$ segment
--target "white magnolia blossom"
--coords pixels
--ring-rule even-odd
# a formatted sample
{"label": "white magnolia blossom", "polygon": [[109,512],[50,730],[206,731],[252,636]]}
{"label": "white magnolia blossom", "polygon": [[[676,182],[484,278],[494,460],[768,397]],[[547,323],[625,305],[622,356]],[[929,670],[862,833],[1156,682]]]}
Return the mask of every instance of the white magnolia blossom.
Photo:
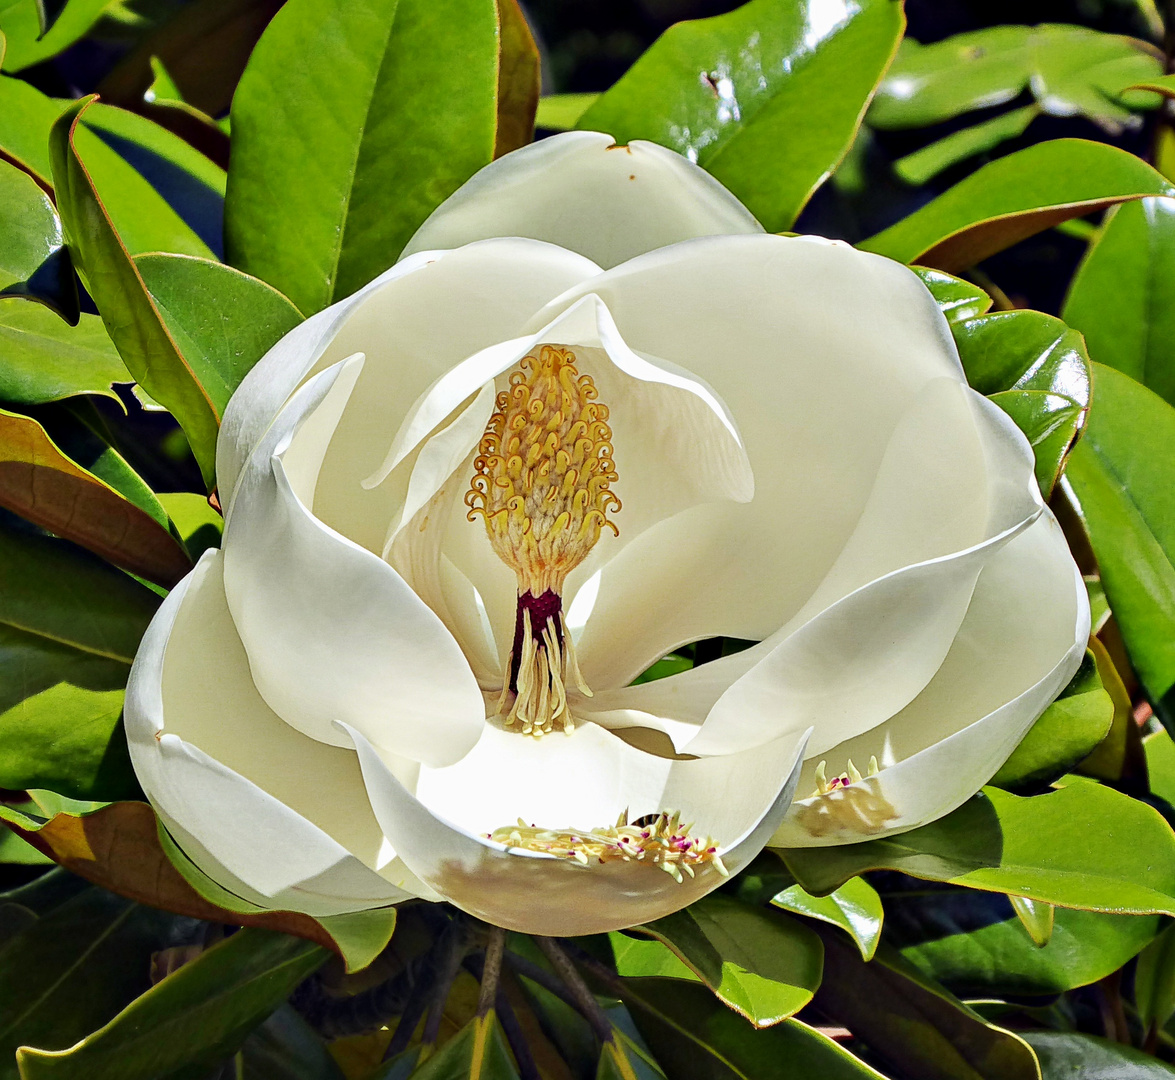
{"label": "white magnolia blossom", "polygon": [[[126,712],[132,756],[144,789],[183,853],[224,888],[263,906],[329,915],[420,897],[445,900],[499,925],[542,934],[582,934],[650,921],[699,898],[767,846],[832,845],[908,830],[956,808],[992,775],[1077,668],[1088,636],[1088,602],[1062,534],[1038,493],[1028,441],[999,409],[968,388],[947,324],[915,274],[895,262],[820,239],[769,236],[735,198],[698,167],[656,145],[575,132],[514,152],[481,171],[428,219],[391,271],[289,333],[253,369],[227,407],[216,458],[225,538],[164,601],[132,669]],[[721,636],[758,644],[680,674],[634,685],[641,673],[681,645]]]}

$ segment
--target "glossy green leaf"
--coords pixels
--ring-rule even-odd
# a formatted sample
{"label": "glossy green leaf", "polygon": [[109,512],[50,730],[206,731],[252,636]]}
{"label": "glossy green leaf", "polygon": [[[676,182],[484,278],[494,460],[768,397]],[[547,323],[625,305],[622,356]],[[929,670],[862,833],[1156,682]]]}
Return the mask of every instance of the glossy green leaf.
{"label": "glossy green leaf", "polygon": [[282,1005],[248,1037],[241,1050],[242,1080],[345,1080],[343,1073],[331,1055],[322,1037],[290,1005]]}
{"label": "glossy green leaf", "polygon": [[944,316],[953,329],[957,323],[986,314],[992,306],[992,298],[980,287],[962,279],[932,268],[914,265],[910,268],[917,274],[934,298]]}
{"label": "glossy green leaf", "polygon": [[612,948],[614,964],[618,973],[625,977],[666,977],[684,979],[690,981],[700,981],[699,976],[680,959],[678,955],[660,941],[631,936],[618,932],[608,934]]}
{"label": "glossy green leaf", "polygon": [[1161,75],[1141,81],[1133,85],[1131,89],[1145,90],[1160,94],[1166,97],[1175,97],[1175,75]]}
{"label": "glossy green leaf", "polygon": [[917,262],[949,271],[963,270],[1034,234],[1070,218],[1079,217],[1134,198],[1175,193],[1171,184],[1137,157],[1105,144],[1076,139],[1060,139],[1037,144],[989,163],[911,215],[859,246],[907,262]]}
{"label": "glossy green leaf", "polygon": [[319,946],[275,932],[246,928],[201,954],[149,990],[102,1027],[68,1049],[54,1051],[26,1045],[17,1054],[22,1080],[85,1075],[90,1080],[152,1080],[190,1066],[216,1063],[236,1051],[250,1031],[283,1001],[296,985],[320,966],[328,954]]}
{"label": "glossy green leaf", "polygon": [[1159,916],[1117,915],[1056,907],[1047,944],[1037,946],[1005,897],[970,889],[914,889],[885,895],[887,914],[886,940],[900,948],[904,957],[926,974],[962,997],[1044,996],[1091,984],[1118,970],[1154,938],[1161,921]]}
{"label": "glossy green leaf", "polygon": [[826,977],[815,1002],[822,1013],[840,1022],[902,1074],[939,1080],[1037,1080],[1039,1075],[1034,1055],[1021,1038],[985,1021],[947,991],[926,978],[896,952],[883,944],[873,962],[863,963],[855,950],[830,932],[822,932],[826,947]]}
{"label": "glossy green leaf", "polygon": [[614,1028],[612,1039],[604,1044],[601,1051],[595,1080],[664,1080],[665,1075],[657,1063],[650,1058],[634,1041],[622,1032]]}
{"label": "glossy green leaf", "polygon": [[30,175],[0,159],[0,297],[23,296],[46,305],[68,322],[77,323],[79,309],[76,282],[64,243],[60,222],[52,202]]}
{"label": "glossy green leaf", "polygon": [[802,923],[766,909],[750,906],[725,895],[711,894],[687,908],[640,928],[666,945],[714,991],[722,1001],[760,1027],[770,1026],[799,1011],[810,999],[821,978],[821,951],[819,939]]}
{"label": "glossy green leaf", "polygon": [[1113,367],[1149,387],[1171,404],[1175,404],[1175,199],[1149,198],[1116,207],[1090,247],[1072,285],[1064,306],[1064,320],[1084,334],[1090,353],[1097,362]]}
{"label": "glossy green leaf", "polygon": [[408,239],[437,205],[494,156],[499,118],[499,67],[499,18],[495,0],[292,0],[284,5],[256,46],[232,103],[233,146],[225,221],[228,261],[282,290],[307,316],[356,290],[392,264]]}
{"label": "glossy green leaf", "polygon": [[691,1080],[794,1080],[818,1077],[822,1080],[884,1080],[881,1074],[821,1033],[793,1017],[766,1029],[757,1029],[718,1002],[705,987],[659,979],[625,980],[625,999],[641,1032],[657,1060],[674,1078],[687,1077]]}
{"label": "glossy green leaf", "polygon": [[1130,1047],[1099,1037],[1071,1032],[1041,1031],[1025,1031],[1023,1037],[1032,1047],[1039,1060],[1043,1080],[1171,1080],[1173,1073],[1171,1067],[1152,1056]]}
{"label": "glossy green leaf", "polygon": [[868,120],[877,128],[925,127],[972,110],[1010,102],[1026,89],[1030,89],[1041,110],[1057,116],[1083,115],[1112,133],[1139,124],[1130,109],[1155,107],[1154,97],[1129,91],[1132,85],[1158,74],[1162,64],[1155,51],[1139,40],[1071,25],[1045,24],[1037,27],[997,26],[964,33],[924,46],[907,38],[879,90]]}
{"label": "glossy green leaf", "polygon": [[160,494],[159,499],[194,563],[207,548],[220,546],[224,523],[221,514],[212,507],[204,496],[186,492]]}
{"label": "glossy green leaf", "polygon": [[14,1054],[20,1045],[37,1044],[59,1050],[69,1046],[106,1022],[126,1004],[150,988],[150,960],[152,952],[166,945],[172,917],[91,886],[45,915],[0,945],[0,1079],[18,1080]]}
{"label": "glossy green leaf", "polygon": [[1141,384],[1113,369],[1094,364],[1097,399],[1085,436],[1073,452],[1066,474],[1098,560],[1102,584],[1137,673],[1162,717],[1165,710],[1161,700],[1175,682],[1175,483],[1175,409]]}
{"label": "glossy green leaf", "polygon": [[1056,318],[1035,311],[1014,311],[991,314],[952,324],[952,330],[969,383],[1008,413],[1029,439],[1035,455],[1037,480],[1046,498],[1050,494],[1076,436],[1084,425],[1091,395],[1089,362],[1081,335]]}
{"label": "glossy green leaf", "polygon": [[218,414],[222,414],[227,402],[245,375],[270,347],[303,319],[298,311],[280,292],[261,281],[221,263],[182,255],[153,254],[135,257],[135,265],[180,353],[189,361],[196,378],[211,399]]}
{"label": "glossy green leaf", "polygon": [[1048,903],[1112,913],[1175,914],[1175,835],[1157,812],[1145,804],[1092,781],[1077,780],[1051,793],[1025,798],[990,787],[948,816],[904,834],[841,847],[792,849],[783,853],[789,868],[804,887],[815,894],[831,892],[853,876],[872,869],[894,869],[915,877],[997,892],[1013,893]]}
{"label": "glossy green leaf", "polygon": [[622,143],[642,138],[670,147],[704,167],[739,197],[770,231],[787,230],[809,198],[847,153],[877,83],[892,58],[905,24],[901,5],[893,0],[866,0],[832,10],[812,0],[753,0],[727,15],[677,24],[665,32],[616,84],[581,116],[578,128],[608,132]]}
{"label": "glossy green leaf", "polygon": [[495,1013],[491,1010],[485,1017],[477,1016],[467,1024],[420,1067],[411,1074],[414,1080],[518,1080],[518,1075]]}
{"label": "glossy green leaf", "polygon": [[[0,826],[0,864],[25,865],[52,865],[52,861],[8,828]],[[0,902],[0,945],[12,933],[16,932],[9,919],[6,905]]]}
{"label": "glossy green leaf", "polygon": [[100,395],[119,400],[111,388],[113,382],[128,382],[131,377],[98,316],[81,314],[77,326],[70,326],[42,305],[18,298],[0,299],[0,401],[21,406],[38,405],[82,394]]}
{"label": "glossy green leaf", "polygon": [[[192,567],[185,553],[158,517],[153,517],[150,509],[113,486],[109,471],[105,477],[80,465],[64,453],[39,422],[26,416],[0,409],[0,505],[41,527],[78,544],[139,576],[170,588]],[[107,453],[111,461],[92,462],[99,469],[122,462],[112,450]]]}
{"label": "glossy green leaf", "polygon": [[1041,949],[1049,944],[1055,925],[1055,905],[1041,902],[1011,894],[1008,898],[1014,912],[1035,946]]}
{"label": "glossy green leaf", "polygon": [[1088,756],[1109,733],[1114,717],[1114,702],[1103,686],[1093,653],[1087,651],[1080,668],[1061,695],[1044,712],[990,782],[1006,790],[1024,792],[1044,787],[1071,771],[1074,766]]}
{"label": "glossy green leaf", "polygon": [[1151,791],[1175,806],[1175,742],[1166,730],[1155,732],[1144,739],[1143,743]]}
{"label": "glossy green leaf", "polygon": [[1135,1000],[1141,1022],[1148,1027],[1152,1025],[1162,1027],[1175,1013],[1175,924],[1171,924],[1150,942],[1139,955],[1135,971]]}
{"label": "glossy green leaf", "polygon": [[107,213],[93,181],[74,145],[74,133],[88,99],[71,106],[53,125],[51,143],[58,205],[75,262],[127,367],[147,392],[171,412],[183,427],[206,482],[212,488],[215,468],[215,444],[220,415],[208,392],[200,384],[189,361],[183,355]]}
{"label": "glossy green leaf", "polygon": [[572,130],[586,110],[600,97],[599,93],[568,93],[544,96],[539,99],[535,120],[536,127],[556,131]]}
{"label": "glossy green leaf", "polygon": [[5,35],[7,46],[3,58],[3,70],[18,71],[56,55],[84,36],[96,22],[109,0],[70,0],[60,5],[57,17],[47,30],[44,0],[17,0],[0,9],[0,31]]}
{"label": "glossy green leaf", "polygon": [[771,901],[775,906],[837,926],[849,934],[856,944],[864,960],[872,959],[881,937],[884,912],[881,900],[876,890],[860,877],[850,880],[827,896],[815,897],[797,884],[778,893]]}
{"label": "glossy green leaf", "polygon": [[121,725],[123,690],[137,645],[159,601],[155,594],[129,577],[61,540],[18,532],[0,524],[0,728],[0,787],[19,790],[47,786],[78,798],[112,798],[132,796],[138,791],[130,766]]}
{"label": "glossy green leaf", "polygon": [[1007,140],[1018,137],[1041,112],[1038,106],[1030,105],[1001,114],[983,122],[953,133],[897,160],[894,164],[894,171],[905,182],[914,185],[924,184],[941,172],[964,160],[993,149]]}

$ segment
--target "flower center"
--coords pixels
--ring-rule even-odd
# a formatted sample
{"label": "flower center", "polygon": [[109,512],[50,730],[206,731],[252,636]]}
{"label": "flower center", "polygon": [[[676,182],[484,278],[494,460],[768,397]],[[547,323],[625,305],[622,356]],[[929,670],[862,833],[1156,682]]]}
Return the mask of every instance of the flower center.
{"label": "flower center", "polygon": [[493,550],[517,575],[518,595],[514,640],[498,709],[508,727],[520,722],[522,733],[540,736],[558,727],[570,733],[574,725],[567,706],[566,680],[573,679],[581,692],[591,696],[576,663],[573,645],[563,621],[562,591],[567,575],[586,558],[606,527],[619,535],[606,513],[622,508],[609,486],[617,480],[606,406],[596,400],[599,394],[591,377],[578,371],[574,351],[564,346],[545,345],[523,358],[508,378],[508,389],[500,393],[475,459],[471,486],[465,498],[470,522],[481,515]]}

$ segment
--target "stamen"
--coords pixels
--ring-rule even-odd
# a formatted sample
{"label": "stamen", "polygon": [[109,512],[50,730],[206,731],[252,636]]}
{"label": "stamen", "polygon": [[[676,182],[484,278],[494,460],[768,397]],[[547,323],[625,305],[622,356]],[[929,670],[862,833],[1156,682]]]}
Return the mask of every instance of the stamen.
{"label": "stamen", "polygon": [[622,508],[609,486],[616,480],[607,407],[596,400],[598,392],[590,375],[578,373],[574,351],[563,346],[547,345],[522,359],[508,380],[509,388],[499,394],[475,461],[471,486],[465,497],[470,522],[482,516],[493,551],[516,572],[518,588],[515,635],[497,713],[509,728],[520,722],[521,732],[540,736],[558,727],[569,733],[575,725],[567,706],[567,679],[585,696],[590,696],[563,620],[561,592],[568,574],[586,558],[605,528],[619,532],[606,515]]}
{"label": "stamen", "polygon": [[819,762],[814,772],[816,786],[810,797],[822,796],[839,789],[846,788],[863,780],[879,775],[881,771],[875,755],[870,758],[867,773],[863,776],[851,759],[847,760],[846,771],[829,779],[826,773],[827,761],[823,760]]}
{"label": "stamen", "polygon": [[680,825],[680,813],[661,813],[640,819],[640,824],[629,824],[626,810],[613,825],[590,830],[561,830],[543,829],[519,819],[517,825],[501,827],[484,836],[511,848],[546,853],[585,865],[592,860],[602,863],[614,861],[642,862],[659,867],[680,883],[684,880],[682,871],[692,879],[695,875],[695,867],[710,865],[723,877],[730,876],[718,853],[718,848],[711,838],[700,839],[689,836],[693,825]]}

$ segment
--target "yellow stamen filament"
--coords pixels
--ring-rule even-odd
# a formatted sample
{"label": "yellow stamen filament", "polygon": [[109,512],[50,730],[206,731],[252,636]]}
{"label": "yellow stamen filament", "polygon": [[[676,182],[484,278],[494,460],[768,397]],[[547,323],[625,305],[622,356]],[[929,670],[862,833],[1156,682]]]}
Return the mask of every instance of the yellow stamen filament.
{"label": "yellow stamen filament", "polygon": [[603,863],[620,860],[658,866],[681,884],[685,876],[694,877],[696,867],[710,865],[725,878],[728,873],[711,838],[691,838],[692,825],[681,825],[679,813],[660,813],[645,824],[629,824],[626,812],[620,815],[616,825],[589,830],[565,830],[543,829],[519,819],[516,825],[498,828],[485,836],[510,848],[546,853],[586,865],[592,861]]}
{"label": "yellow stamen filament", "polygon": [[474,475],[465,498],[470,522],[481,516],[493,550],[515,572],[519,596],[514,641],[497,711],[507,726],[537,737],[558,727],[569,733],[575,726],[567,704],[568,678],[584,695],[591,696],[578,667],[571,639],[564,626],[561,595],[567,575],[585,559],[606,528],[619,535],[607,515],[622,506],[610,489],[616,478],[607,407],[596,400],[599,394],[590,375],[577,372],[575,352],[563,346],[545,345],[521,360],[500,394],[474,461]]}
{"label": "yellow stamen filament", "polygon": [[817,785],[810,797],[819,797],[850,786],[859,782],[866,778],[871,778],[879,775],[880,771],[876,756],[871,756],[866,773],[862,775],[850,758],[847,762],[845,772],[828,779],[826,773],[827,762],[823,759],[816,767],[814,777]]}

